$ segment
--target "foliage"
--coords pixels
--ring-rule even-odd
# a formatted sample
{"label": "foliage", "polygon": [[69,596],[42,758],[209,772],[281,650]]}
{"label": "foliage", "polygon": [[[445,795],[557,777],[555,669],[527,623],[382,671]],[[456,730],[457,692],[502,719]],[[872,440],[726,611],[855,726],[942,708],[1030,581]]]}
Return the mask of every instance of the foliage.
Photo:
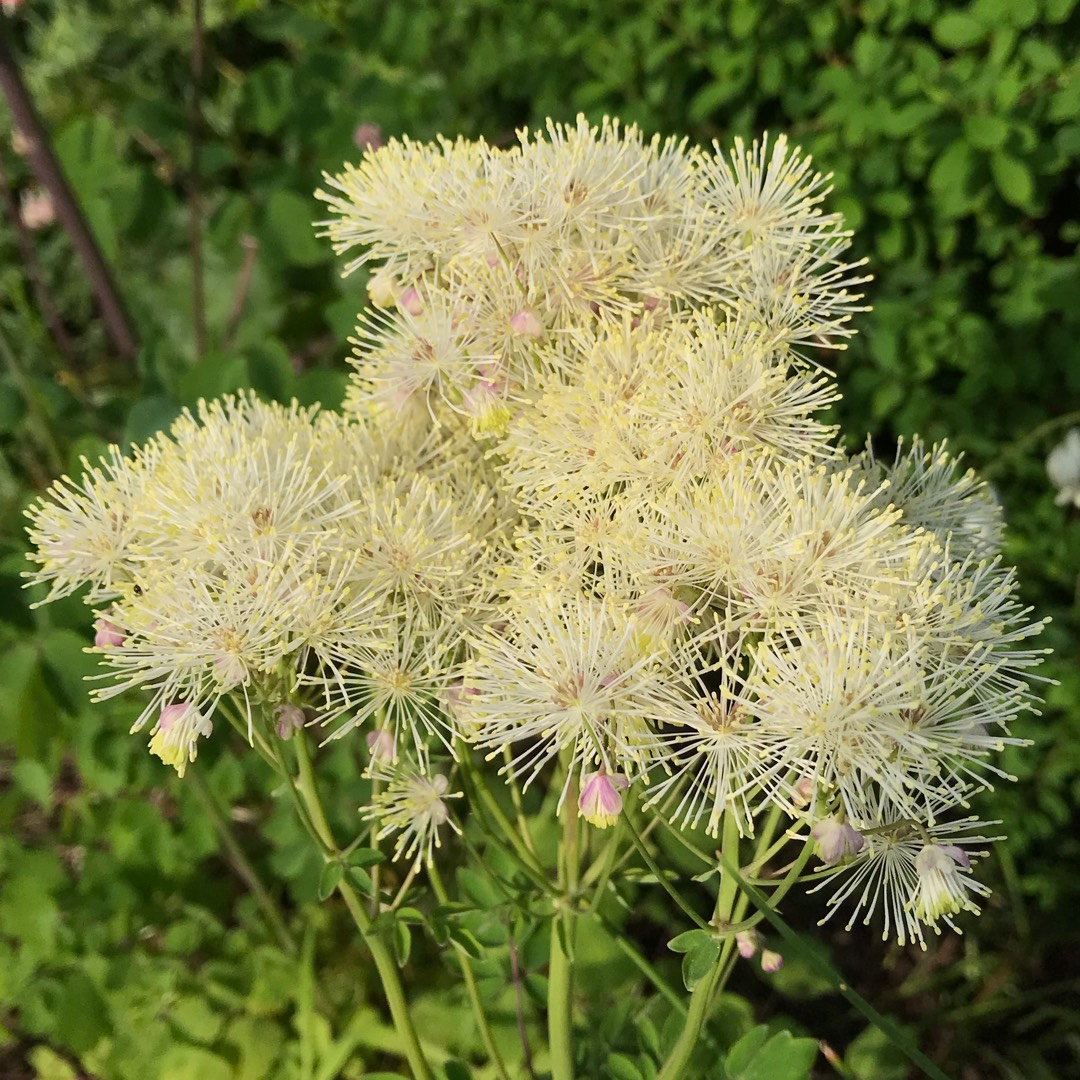
{"label": "foliage", "polygon": [[[1071,0],[979,1],[961,7],[933,0],[614,4],[592,8],[567,0],[534,7],[470,0],[461,3],[209,2],[202,166],[210,350],[195,360],[186,215],[190,7],[78,2],[25,4],[15,26],[27,79],[136,318],[143,346],[135,372],[113,358],[58,226],[33,234],[44,277],[74,336],[76,364],[62,364],[40,318],[9,227],[1,228],[0,506],[4,527],[0,803],[6,838],[0,850],[0,1004],[7,1042],[0,1065],[16,1075],[153,1075],[331,1075],[397,1067],[396,1048],[337,907],[318,907],[319,872],[270,777],[221,750],[199,757],[210,790],[235,807],[231,822],[258,875],[288,882],[274,897],[295,937],[310,922],[316,935],[286,950],[216,839],[189,783],[169,784],[126,733],[130,715],[87,708],[80,648],[90,632],[78,603],[28,614],[19,591],[23,563],[20,510],[32,491],[112,440],[142,440],[199,398],[250,384],[272,399],[336,404],[343,391],[343,344],[361,304],[361,278],[339,280],[328,251],[310,232],[319,174],[359,155],[352,134],[361,121],[422,138],[444,130],[508,141],[515,126],[586,110],[705,140],[784,129],[833,172],[844,212],[876,276],[860,335],[837,363],[844,431],[873,430],[878,447],[914,430],[950,440],[993,478],[1007,510],[1007,559],[1019,563],[1029,602],[1055,619],[1043,639],[1057,650],[1045,715],[1022,728],[1037,746],[1008,761],[1020,781],[981,799],[980,816],[1008,819],[1012,836],[1001,863],[995,908],[925,958],[892,948],[881,966],[857,933],[829,939],[838,966],[877,1004],[910,1024],[935,1059],[975,1076],[1056,1077],[1075,1069],[1075,1020],[1054,999],[1075,984],[1075,929],[1080,679],[1074,587],[1080,563],[1080,524],[1055,505],[1041,465],[1060,429],[1046,426],[1080,400],[1077,222],[1077,16]],[[905,1076],[874,1029],[844,1013],[808,968],[792,959],[768,989],[747,973],[720,1002],[714,1027],[729,1046],[771,1046],[782,1028],[828,1038],[856,1077]],[[609,1050],[584,1075],[631,1075],[656,1048],[666,1003],[635,988],[636,971],[599,924],[589,944],[586,991],[608,1006],[599,1032]],[[453,967],[455,953],[413,933],[407,974],[421,973],[423,1024],[448,1051],[468,1060],[480,1044],[454,1020],[453,977],[433,974],[436,954]],[[636,909],[607,915],[632,926],[646,956],[677,988],[680,960],[663,947],[675,918],[644,886]],[[510,952],[475,910],[465,930],[491,950],[486,991],[505,1004],[497,1036],[516,1040],[516,1019],[496,985]],[[325,761],[343,795],[335,819],[344,825],[362,800],[346,754]],[[540,980],[548,943],[516,936],[527,990]],[[248,235],[259,244],[241,316],[228,333]],[[31,186],[26,163],[3,145],[0,155],[15,187]],[[798,926],[817,916],[795,903],[785,913]],[[755,1019],[768,1019],[770,1040],[755,1034]]]}

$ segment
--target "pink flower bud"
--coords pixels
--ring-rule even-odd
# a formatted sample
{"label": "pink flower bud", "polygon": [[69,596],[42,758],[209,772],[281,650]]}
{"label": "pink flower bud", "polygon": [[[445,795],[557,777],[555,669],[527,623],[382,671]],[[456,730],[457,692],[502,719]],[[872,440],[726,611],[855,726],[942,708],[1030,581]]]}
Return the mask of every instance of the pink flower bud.
{"label": "pink flower bud", "polygon": [[510,326],[513,332],[517,335],[530,337],[536,339],[541,338],[544,334],[544,327],[536,314],[528,309],[523,309],[511,317]]}
{"label": "pink flower bud", "polygon": [[107,648],[117,648],[122,646],[126,638],[125,632],[118,626],[105,617],[100,617],[94,622],[95,632],[94,643],[96,647]]}
{"label": "pink flower bud", "polygon": [[769,949],[762,950],[760,959],[762,971],[767,974],[774,974],[782,968],[784,963],[783,957],[778,953]]}
{"label": "pink flower bud", "polygon": [[381,762],[392,764],[397,761],[396,741],[392,732],[384,727],[369,732],[366,736],[366,742],[372,762]]}
{"label": "pink flower bud", "polygon": [[22,223],[28,230],[35,231],[52,223],[55,219],[55,207],[51,196],[41,188],[23,193],[20,203],[20,218]]}
{"label": "pink flower bud", "polygon": [[164,707],[161,712],[158,723],[160,730],[168,732],[171,728],[189,714],[193,707],[189,702],[178,702]]}
{"label": "pink flower bud", "polygon": [[275,722],[275,730],[280,739],[287,740],[304,725],[305,717],[302,709],[292,703],[284,703],[275,707],[272,714]]}
{"label": "pink flower bud", "polygon": [[812,779],[807,777],[802,777],[796,784],[794,790],[794,801],[797,806],[808,806],[813,797],[814,789],[814,783]]}
{"label": "pink flower bud", "polygon": [[401,308],[409,314],[415,316],[420,315],[424,309],[424,305],[421,296],[415,287],[411,287],[402,293],[398,301]]}
{"label": "pink flower bud", "polygon": [[385,146],[385,141],[381,127],[377,123],[365,122],[358,125],[354,131],[353,136],[354,144],[361,150],[370,152]]}
{"label": "pink flower bud", "polygon": [[847,857],[858,854],[865,846],[866,838],[847,823],[838,821],[834,816],[817,822],[811,829],[811,836],[817,843],[820,856],[824,863],[831,865],[837,864]]}
{"label": "pink flower bud", "polygon": [[762,935],[757,931],[752,929],[738,932],[735,936],[737,950],[742,958],[748,960],[754,957],[761,945]]}
{"label": "pink flower bud", "polygon": [[599,828],[607,828],[616,822],[622,809],[622,797],[620,792],[629,786],[629,779],[619,775],[609,776],[604,769],[598,772],[586,774],[578,802],[580,814],[591,824]]}

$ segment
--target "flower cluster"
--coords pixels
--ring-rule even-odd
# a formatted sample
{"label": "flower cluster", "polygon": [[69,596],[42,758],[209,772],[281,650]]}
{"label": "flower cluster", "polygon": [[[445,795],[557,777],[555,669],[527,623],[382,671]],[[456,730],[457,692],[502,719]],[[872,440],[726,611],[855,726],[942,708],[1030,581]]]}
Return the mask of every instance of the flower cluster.
{"label": "flower cluster", "polygon": [[98,613],[98,648],[112,677],[101,696],[140,686],[151,693],[139,724],[157,715],[152,748],[182,770],[222,698],[310,707],[341,736],[366,726],[378,793],[368,812],[406,857],[429,858],[449,815],[447,775],[432,764],[478,748],[527,785],[561,775],[587,821],[609,827],[631,797],[672,824],[718,834],[726,817],[746,836],[772,807],[805,826],[823,861],[832,902],[850,901],[854,920],[884,910],[887,932],[917,942],[986,891],[970,874],[981,825],[960,814],[972,795],[1004,774],[995,762],[1017,713],[1035,707],[1026,672],[1042,658],[1029,640],[1041,627],[1017,601],[1014,576],[999,563],[1000,511],[988,489],[941,446],[902,445],[892,460],[844,453],[822,411],[839,395],[811,349],[844,347],[863,281],[839,216],[822,211],[829,181],[782,138],[714,153],[583,120],[521,137],[509,150],[472,142],[391,140],[327,184],[328,236],[370,275],[343,417],[236,399],[181,418],[171,434],[58,487],[31,512],[38,573],[58,596],[87,582]]}

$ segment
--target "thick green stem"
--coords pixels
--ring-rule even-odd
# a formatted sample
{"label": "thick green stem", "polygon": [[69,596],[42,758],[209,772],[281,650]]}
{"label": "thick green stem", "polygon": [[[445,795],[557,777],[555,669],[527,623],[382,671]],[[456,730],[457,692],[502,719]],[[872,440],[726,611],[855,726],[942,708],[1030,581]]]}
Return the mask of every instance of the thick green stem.
{"label": "thick green stem", "polygon": [[[372,921],[359,896],[344,877],[338,885],[338,890],[371,952],[383,989],[395,1028],[404,1042],[404,1052],[416,1080],[434,1080],[434,1075],[427,1062],[411,1018],[397,968],[388,948],[379,935],[371,932]],[[296,786],[307,810],[307,816],[316,838],[327,851],[334,852],[338,850],[317,791],[310,754],[304,732],[298,732],[295,738],[298,772]]]}
{"label": "thick green stem", "polygon": [[[734,934],[729,934],[724,940],[713,967],[694,987],[684,1027],[663,1068],[658,1075],[658,1080],[678,1080],[685,1075],[686,1066],[698,1042],[714,996],[726,980],[735,946]],[[721,875],[713,923],[717,929],[725,929],[732,920],[739,891],[738,882],[731,873]],[[738,865],[739,832],[735,815],[728,812],[724,817],[722,848],[724,854],[733,864]]]}
{"label": "thick green stem", "polygon": [[574,1074],[572,1035],[572,953],[575,925],[574,906],[578,875],[578,845],[577,786],[572,778],[568,783],[562,810],[562,834],[559,845],[558,879],[560,898],[551,929],[551,936],[548,981],[548,1027],[552,1080],[573,1080]]}
{"label": "thick green stem", "polygon": [[[490,1025],[480,997],[469,954],[463,948],[455,943],[455,947],[474,1014],[490,1062],[494,1067],[501,1080],[510,1080],[509,1072],[494,1039]],[[427,869],[429,879],[440,903],[446,904],[449,898],[441,875],[433,862]]]}

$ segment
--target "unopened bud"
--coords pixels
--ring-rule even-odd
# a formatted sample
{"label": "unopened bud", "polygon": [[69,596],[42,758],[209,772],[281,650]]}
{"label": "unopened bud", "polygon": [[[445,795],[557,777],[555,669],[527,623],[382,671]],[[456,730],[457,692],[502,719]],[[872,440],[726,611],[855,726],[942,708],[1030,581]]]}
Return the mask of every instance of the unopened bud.
{"label": "unopened bud", "polygon": [[294,704],[290,703],[284,703],[274,708],[273,715],[276,733],[280,739],[289,740],[305,723],[305,716],[303,710]]}
{"label": "unopened bud", "polygon": [[544,327],[537,315],[531,309],[522,309],[513,315],[510,320],[510,327],[515,334],[536,339],[541,338],[544,334]]}
{"label": "unopened bud", "polygon": [[779,953],[769,949],[763,949],[760,958],[762,971],[768,974],[774,974],[782,968],[784,963],[784,959]]}
{"label": "unopened bud", "polygon": [[421,296],[415,287],[410,287],[402,293],[398,301],[400,307],[410,315],[417,316],[423,312],[424,306]]}
{"label": "unopened bud", "polygon": [[373,151],[385,146],[385,141],[381,127],[377,123],[365,122],[358,125],[354,131],[353,136],[354,144],[363,151]]}
{"label": "unopened bud", "polygon": [[122,646],[126,638],[125,632],[117,625],[105,617],[99,617],[94,624],[95,630],[94,645],[101,648],[117,648]]}
{"label": "unopened bud", "polygon": [[607,828],[616,822],[622,809],[623,801],[620,792],[629,786],[629,780],[621,775],[609,776],[602,768],[599,772],[586,774],[578,802],[580,815],[597,828]]}
{"label": "unopened bud", "polygon": [[866,838],[846,822],[841,822],[833,816],[817,822],[811,829],[811,836],[817,843],[820,857],[826,864],[835,865],[847,857],[858,854],[865,846]]}
{"label": "unopened bud", "polygon": [[752,929],[738,932],[735,936],[737,950],[742,958],[748,960],[755,956],[762,943],[762,935],[757,931]]}

